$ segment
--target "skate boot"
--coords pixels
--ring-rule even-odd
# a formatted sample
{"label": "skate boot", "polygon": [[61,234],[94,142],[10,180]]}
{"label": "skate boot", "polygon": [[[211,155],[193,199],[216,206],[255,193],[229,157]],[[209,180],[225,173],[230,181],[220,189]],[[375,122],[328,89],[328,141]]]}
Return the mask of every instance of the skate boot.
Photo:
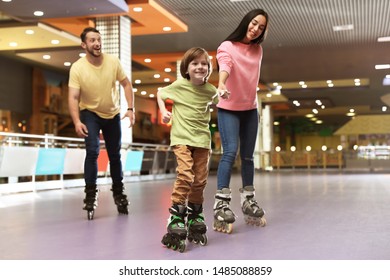
{"label": "skate boot", "polygon": [[163,237],[161,242],[168,248],[172,248],[174,250],[178,250],[182,253],[185,251],[186,245],[187,230],[185,224],[185,218],[187,213],[187,209],[185,205],[179,205],[175,204],[169,209],[170,215],[168,222],[167,229],[167,233]]}
{"label": "skate boot", "polygon": [[264,216],[265,212],[262,208],[260,208],[257,202],[254,198],[255,194],[254,187],[252,186],[247,186],[245,187],[240,189],[241,205],[244,216],[245,222],[248,224],[265,227],[264,226],[266,225],[266,219],[262,216]]}
{"label": "skate boot", "polygon": [[229,188],[223,188],[222,190],[218,190],[215,196],[214,211],[214,217],[213,230],[220,232],[231,234],[233,228],[233,224],[235,220],[235,215],[231,209],[229,208],[229,204],[231,200],[231,192]]}
{"label": "skate boot", "polygon": [[128,207],[129,201],[128,203],[127,196],[122,192],[124,192],[124,188],[123,183],[119,184],[113,184],[112,187],[111,191],[113,192],[114,203],[116,204],[119,214],[129,215],[128,214]]}
{"label": "skate boot", "polygon": [[194,204],[189,202],[188,205],[188,211],[187,224],[188,234],[187,239],[191,242],[198,244],[198,243],[203,246],[207,244],[207,238],[206,234],[207,228],[206,224],[204,223],[204,219],[203,208],[201,204]]}
{"label": "skate boot", "polygon": [[97,186],[95,185],[86,185],[84,191],[86,195],[84,201],[83,199],[84,204],[83,209],[87,211],[87,214],[88,220],[93,220],[94,214],[94,212],[98,204],[97,200],[98,198],[98,193]]}

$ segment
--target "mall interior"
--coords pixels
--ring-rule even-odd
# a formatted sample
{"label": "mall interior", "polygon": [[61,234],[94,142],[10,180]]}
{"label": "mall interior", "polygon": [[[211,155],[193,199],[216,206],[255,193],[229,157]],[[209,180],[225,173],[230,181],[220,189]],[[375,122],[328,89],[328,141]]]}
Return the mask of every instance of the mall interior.
{"label": "mall interior", "polygon": [[[280,0],[268,1],[246,0],[203,0],[195,1],[173,0],[0,0],[0,221],[0,238],[0,260],[304,260],[386,260],[390,258],[389,222],[390,174],[390,60],[390,26],[387,21],[390,2],[386,0],[369,1],[331,0]],[[213,71],[209,81],[216,86],[218,82],[215,54],[219,45],[237,26],[244,15],[254,8],[263,8],[269,14],[269,25],[263,47],[263,56],[258,91],[259,129],[254,157],[256,199],[266,212],[267,226],[261,227],[246,224],[241,211],[239,190],[242,186],[238,155],[231,180],[232,208],[237,217],[230,234],[213,231],[213,207],[216,188],[218,163],[223,152],[218,129],[217,106],[210,106],[211,118],[210,126],[212,151],[204,204],[208,241],[205,246],[188,242],[184,253],[165,248],[160,241],[166,230],[172,189],[176,176],[176,161],[170,146],[170,125],[162,122],[156,99],[157,90],[180,78],[180,60],[187,49],[199,45],[207,50],[213,63]],[[122,160],[125,188],[130,203],[128,215],[119,215],[112,197],[108,156],[102,139],[98,165],[99,204],[91,221],[82,207],[84,195],[84,141],[76,135],[67,104],[69,72],[71,65],[84,55],[79,35],[88,26],[96,27],[102,35],[102,51],[118,56],[134,88],[136,123],[130,128],[126,120],[122,121]],[[121,103],[123,113],[127,108],[126,102]]]}

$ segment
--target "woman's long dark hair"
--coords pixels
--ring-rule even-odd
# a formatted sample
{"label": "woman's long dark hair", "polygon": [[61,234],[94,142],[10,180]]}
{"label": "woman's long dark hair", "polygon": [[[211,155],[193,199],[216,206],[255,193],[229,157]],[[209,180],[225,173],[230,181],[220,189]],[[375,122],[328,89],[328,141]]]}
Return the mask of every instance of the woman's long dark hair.
{"label": "woman's long dark hair", "polygon": [[265,27],[263,31],[259,37],[250,42],[256,44],[260,44],[264,41],[268,23],[268,14],[262,9],[254,9],[246,14],[238,26],[224,41],[240,42],[241,40],[245,38],[247,31],[249,23],[257,16],[260,15],[264,16],[266,19],[266,23]]}

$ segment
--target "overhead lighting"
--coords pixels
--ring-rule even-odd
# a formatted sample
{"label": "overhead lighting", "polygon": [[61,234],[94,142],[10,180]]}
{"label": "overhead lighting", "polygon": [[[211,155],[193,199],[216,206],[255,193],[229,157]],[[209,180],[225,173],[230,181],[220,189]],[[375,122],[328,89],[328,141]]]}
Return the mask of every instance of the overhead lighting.
{"label": "overhead lighting", "polygon": [[18,43],[16,42],[10,42],[9,45],[11,47],[17,47],[18,45]]}
{"label": "overhead lighting", "polygon": [[55,39],[53,40],[51,40],[51,44],[56,45],[60,43],[60,41]]}
{"label": "overhead lighting", "polygon": [[146,63],[150,63],[151,61],[151,59],[149,58],[145,58],[144,61]]}
{"label": "overhead lighting", "polygon": [[133,10],[135,12],[142,12],[143,10],[143,8],[141,7],[134,7]]}
{"label": "overhead lighting", "polygon": [[343,25],[333,26],[333,31],[338,32],[338,31],[342,31],[353,30],[354,28],[353,24],[346,24],[348,25]]}
{"label": "overhead lighting", "polygon": [[40,17],[44,15],[44,12],[42,11],[34,11],[34,15],[38,17]]}
{"label": "overhead lighting", "polygon": [[165,68],[164,71],[167,72],[167,73],[172,71],[172,69],[170,68]]}
{"label": "overhead lighting", "polygon": [[49,55],[43,55],[43,59],[47,60],[51,59],[51,56]]}
{"label": "overhead lighting", "polygon": [[137,79],[133,82],[136,84],[141,84],[141,80],[139,79]]}
{"label": "overhead lighting", "polygon": [[159,77],[160,79],[160,74],[154,74],[154,78],[158,79]]}
{"label": "overhead lighting", "polygon": [[170,78],[166,78],[165,77],[164,82],[170,82]]}
{"label": "overhead lighting", "polygon": [[34,30],[29,29],[25,31],[25,34],[29,35],[33,35],[35,33]]}
{"label": "overhead lighting", "polygon": [[163,26],[163,31],[168,32],[172,30],[172,28],[168,26],[164,27]]}
{"label": "overhead lighting", "polygon": [[377,42],[390,42],[390,36],[386,36],[388,37],[378,37]]}
{"label": "overhead lighting", "polygon": [[71,66],[71,62],[64,62],[64,66],[68,67]]}
{"label": "overhead lighting", "polygon": [[377,64],[379,65],[375,65],[375,69],[377,70],[386,69],[390,69],[390,64]]}

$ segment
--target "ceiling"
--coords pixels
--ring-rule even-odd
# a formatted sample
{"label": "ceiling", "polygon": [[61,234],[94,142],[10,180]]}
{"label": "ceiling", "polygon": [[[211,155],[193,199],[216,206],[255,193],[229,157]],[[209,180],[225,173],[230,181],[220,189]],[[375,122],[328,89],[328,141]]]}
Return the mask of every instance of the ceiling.
{"label": "ceiling", "polygon": [[[381,111],[385,104],[381,97],[390,93],[390,87],[383,85],[386,75],[390,73],[390,69],[376,70],[375,64],[390,64],[390,42],[378,42],[379,37],[390,36],[390,26],[389,22],[390,0],[264,0],[260,1],[206,0],[189,1],[185,0],[70,0],[64,1],[42,0],[14,0],[10,2],[0,1],[0,54],[54,67],[62,71],[68,71],[69,66],[64,66],[64,61],[75,62],[81,49],[78,37],[84,27],[91,24],[94,18],[109,15],[124,15],[132,19],[132,51],[133,63],[132,80],[139,79],[143,81],[141,85],[134,84],[138,89],[137,96],[143,90],[148,93],[156,93],[157,87],[167,84],[162,79],[168,77],[172,80],[176,78],[176,62],[188,48],[195,46],[204,47],[213,56],[220,42],[231,33],[246,12],[254,8],[262,8],[268,12],[270,21],[267,37],[263,44],[264,54],[262,65],[259,96],[264,104],[271,104],[275,120],[286,121],[301,119],[315,108],[319,109],[315,117],[334,130],[352,118],[345,115],[353,108],[356,115],[377,114],[389,114]],[[33,29],[40,36],[38,41],[20,31],[26,27]],[[46,14],[39,18],[32,15],[33,10],[42,10]],[[353,25],[353,30],[333,31],[336,26],[347,27]],[[49,39],[55,35],[62,42],[54,46]],[[9,42],[18,39],[21,43],[16,47],[10,47]],[[172,25],[172,32],[163,32],[162,26]],[[133,8],[142,5],[143,13],[134,13]],[[45,60],[41,57],[49,52],[51,60]],[[326,108],[322,109],[315,100],[320,100]],[[216,83],[217,77],[215,72],[210,81]],[[360,79],[360,85],[356,87],[354,79]],[[173,70],[168,73],[163,71],[167,66]],[[145,58],[151,58],[151,63],[143,62]],[[329,79],[334,83],[333,87],[328,87]],[[308,87],[304,88],[298,83],[302,81]],[[160,79],[152,76],[157,73],[161,74]],[[274,83],[282,86],[280,92]]]}

